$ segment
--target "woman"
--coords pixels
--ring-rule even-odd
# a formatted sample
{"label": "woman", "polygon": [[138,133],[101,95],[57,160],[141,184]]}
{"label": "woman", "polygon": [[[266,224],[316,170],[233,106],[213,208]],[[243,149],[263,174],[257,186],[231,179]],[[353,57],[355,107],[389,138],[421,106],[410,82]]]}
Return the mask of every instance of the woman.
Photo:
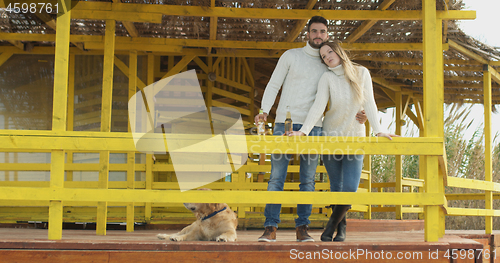
{"label": "woman", "polygon": [[[352,62],[338,42],[324,42],[320,48],[320,56],[329,69],[320,79],[314,104],[310,110],[302,127],[299,131],[292,132],[289,136],[302,136],[309,133],[324,111],[330,97],[330,109],[326,112],[323,122],[323,131],[326,136],[349,136],[362,137],[366,135],[364,125],[359,123],[353,117],[359,111],[364,109],[375,134],[379,137],[398,137],[396,135],[383,132],[380,126],[374,97],[371,77],[367,68]],[[363,155],[350,155],[336,154],[334,155],[323,155],[323,161],[330,180],[330,187],[332,192],[356,192],[359,184],[363,162]],[[351,205],[332,205],[333,212],[321,237],[321,241],[344,241],[346,236],[346,225],[345,216]],[[337,229],[337,236],[333,238],[334,229]]]}

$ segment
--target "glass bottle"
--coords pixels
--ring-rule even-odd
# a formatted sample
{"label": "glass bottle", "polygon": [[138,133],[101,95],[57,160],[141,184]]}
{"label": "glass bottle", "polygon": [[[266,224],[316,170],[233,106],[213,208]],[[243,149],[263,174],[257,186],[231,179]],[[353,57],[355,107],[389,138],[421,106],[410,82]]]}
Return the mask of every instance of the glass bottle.
{"label": "glass bottle", "polygon": [[[261,116],[259,119],[258,123],[256,124],[257,128],[257,134],[260,135],[265,135],[266,131],[265,126],[266,124],[263,117]],[[261,108],[259,111],[259,115],[263,114],[263,110]]]}
{"label": "glass bottle", "polygon": [[290,111],[289,106],[287,106],[287,110],[285,122],[284,124],[285,128],[285,135],[287,135],[293,131],[293,123],[291,117],[291,115]]}

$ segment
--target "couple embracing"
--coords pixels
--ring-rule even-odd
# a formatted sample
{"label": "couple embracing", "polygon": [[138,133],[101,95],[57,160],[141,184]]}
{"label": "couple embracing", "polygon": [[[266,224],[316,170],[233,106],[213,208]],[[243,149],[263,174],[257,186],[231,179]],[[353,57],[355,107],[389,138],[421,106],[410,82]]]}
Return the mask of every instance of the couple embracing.
{"label": "couple embracing", "polygon": [[[263,95],[261,106],[263,113],[255,116],[256,123],[262,118],[266,119],[281,88],[282,92],[277,108],[273,135],[283,135],[286,112],[289,108],[293,122],[293,131],[288,136],[319,136],[323,134],[327,136],[365,136],[364,123],[368,118],[376,136],[389,138],[397,136],[381,130],[373,93],[372,81],[368,69],[352,62],[338,42],[328,42],[328,22],[324,17],[313,16],[307,24],[308,41],[305,47],[286,51],[280,58]],[[363,155],[323,155],[322,159],[328,174],[331,192],[356,192],[359,184],[363,162]],[[321,241],[344,241],[346,237],[346,214],[351,205],[331,205],[332,214],[321,237]],[[283,191],[289,161],[292,156],[288,154],[271,154],[272,167],[267,191]],[[300,191],[315,191],[315,177],[319,155],[300,155]],[[276,233],[280,220],[281,204],[267,204],[265,210],[265,233],[257,240],[263,242],[276,242]],[[310,242],[315,240],[307,233],[312,206],[308,204],[297,204],[296,237],[298,242]],[[330,108],[322,119],[328,101],[330,101]],[[337,234],[333,237],[336,230]]]}

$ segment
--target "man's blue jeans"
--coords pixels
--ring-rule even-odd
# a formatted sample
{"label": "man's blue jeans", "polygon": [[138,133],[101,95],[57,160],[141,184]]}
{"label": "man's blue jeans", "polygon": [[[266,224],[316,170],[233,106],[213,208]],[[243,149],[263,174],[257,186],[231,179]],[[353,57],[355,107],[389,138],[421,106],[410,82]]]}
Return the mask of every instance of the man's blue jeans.
{"label": "man's blue jeans", "polygon": [[[283,191],[284,185],[286,178],[288,165],[293,155],[277,153],[271,155],[271,172],[270,179],[268,183],[267,191]],[[319,158],[319,155],[316,154],[312,155],[300,155],[300,191],[315,191],[315,176]],[[270,226],[278,227],[280,220],[281,204],[267,204],[265,210],[264,214],[266,218],[264,225],[265,227]],[[297,213],[298,217],[295,221],[296,227],[310,224],[309,217],[312,210],[312,205],[308,204],[299,204],[297,207]],[[276,123],[273,135],[284,135],[284,123]],[[314,127],[308,135],[315,136],[321,136],[321,127]],[[293,124],[293,130],[296,131],[301,130],[302,124]]]}
{"label": "man's blue jeans", "polygon": [[327,171],[329,178],[330,182],[330,186],[331,192],[356,192],[358,188],[361,174],[362,170],[363,162],[364,155],[323,155],[322,157],[324,165]]}

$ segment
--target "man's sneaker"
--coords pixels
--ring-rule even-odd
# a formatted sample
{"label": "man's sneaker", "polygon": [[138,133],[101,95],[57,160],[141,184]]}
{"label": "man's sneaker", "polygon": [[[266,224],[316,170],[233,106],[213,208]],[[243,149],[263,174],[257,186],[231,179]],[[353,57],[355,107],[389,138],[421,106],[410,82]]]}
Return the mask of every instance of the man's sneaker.
{"label": "man's sneaker", "polygon": [[259,242],[275,242],[276,240],[276,236],[277,228],[273,226],[267,226],[266,228],[265,226],[265,231],[263,235],[260,237],[258,239]]}
{"label": "man's sneaker", "polygon": [[296,237],[298,242],[314,242],[314,240],[307,232],[308,227],[307,225],[303,225],[296,228]]}

